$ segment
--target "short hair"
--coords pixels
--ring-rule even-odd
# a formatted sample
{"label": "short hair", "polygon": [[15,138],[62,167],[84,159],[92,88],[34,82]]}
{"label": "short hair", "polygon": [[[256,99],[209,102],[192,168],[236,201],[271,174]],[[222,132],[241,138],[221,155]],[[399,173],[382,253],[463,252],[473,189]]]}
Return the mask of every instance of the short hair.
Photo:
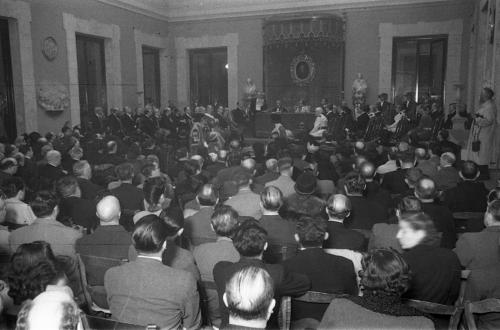
{"label": "short hair", "polygon": [[134,175],[134,168],[133,164],[129,163],[124,163],[119,165],[115,167],[115,172],[119,179],[123,181],[127,181],[132,179]]}
{"label": "short hair", "polygon": [[404,213],[400,216],[399,221],[403,221],[407,223],[414,230],[421,230],[425,232],[425,236],[419,244],[424,245],[439,246],[441,240],[441,236],[438,232],[433,221],[430,216],[425,213],[421,212],[417,213],[411,212],[413,213]]}
{"label": "short hair", "polygon": [[238,187],[242,187],[248,185],[252,176],[250,172],[247,169],[241,168],[235,171],[232,177],[232,179],[234,182]]}
{"label": "short hair", "polygon": [[345,219],[349,214],[352,208],[350,200],[347,196],[340,194],[335,194],[330,196],[328,200],[326,209],[329,216],[341,219]]}
{"label": "short hair", "polygon": [[153,175],[153,171],[157,168],[156,167],[154,164],[148,163],[144,165],[143,165],[141,169],[141,173],[144,177],[149,178]]}
{"label": "short hair", "polygon": [[292,166],[293,162],[292,158],[288,157],[283,157],[278,160],[278,167],[280,172],[283,171],[290,169]]}
{"label": "short hair", "polygon": [[136,223],[132,237],[133,245],[138,252],[149,253],[156,253],[161,251],[162,247],[168,236],[168,227],[162,219],[156,215],[151,214],[143,217]]}
{"label": "short hair", "polygon": [[423,174],[420,168],[415,168],[415,167],[407,170],[405,174],[405,177],[408,182],[408,184],[412,185],[412,186],[417,184],[418,180],[420,180],[423,176]]}
{"label": "short hair", "polygon": [[446,164],[452,165],[455,163],[456,159],[455,155],[453,153],[449,152],[445,152],[440,156],[440,160],[443,162],[448,163]]}
{"label": "short hair", "polygon": [[269,307],[274,297],[274,284],[272,278],[264,268],[252,266],[246,266],[233,274],[226,284],[225,291],[229,315],[246,320],[266,319]]}
{"label": "short hair", "polygon": [[241,166],[247,170],[251,173],[253,173],[256,167],[256,161],[252,158],[248,158],[243,160],[242,159]]}
{"label": "short hair", "polygon": [[368,252],[362,259],[362,269],[360,272],[360,285],[363,291],[368,291],[393,294],[400,296],[409,289],[411,279],[409,267],[402,256],[396,251],[385,248],[375,249]]}
{"label": "short hair", "polygon": [[2,190],[5,194],[7,198],[11,198],[17,196],[18,192],[26,189],[26,186],[22,178],[16,177],[11,177],[4,181],[1,188]]}
{"label": "short hair", "polygon": [[486,212],[490,214],[496,222],[500,222],[500,200],[495,200],[488,204],[488,206]]}
{"label": "short hair", "polygon": [[159,218],[164,222],[167,228],[167,239],[175,236],[184,226],[184,220],[182,214],[179,215],[167,209],[165,210],[164,210],[159,214]]}
{"label": "short hair", "polygon": [[350,175],[345,178],[345,187],[348,193],[363,193],[366,187],[366,183],[364,179],[360,176],[358,175]]}
{"label": "short hair", "polygon": [[163,177],[152,177],[146,179],[143,185],[144,200],[151,206],[157,206],[160,201],[161,196],[165,194],[167,182]]}
{"label": "short hair", "polygon": [[197,199],[200,205],[205,206],[212,206],[216,204],[218,200],[218,193],[217,191],[212,184],[204,184],[198,191],[197,195]]}
{"label": "short hair", "polygon": [[278,162],[275,158],[271,158],[267,160],[266,160],[265,164],[267,169],[270,171],[276,171],[278,168]]}
{"label": "short hair", "polygon": [[414,196],[407,196],[402,198],[400,202],[398,204],[398,209],[402,212],[422,212],[422,206],[420,200]]}
{"label": "short hair", "polygon": [[267,186],[260,195],[260,199],[264,208],[265,209],[271,211],[277,211],[282,207],[283,203],[283,195],[280,189],[274,186]]}
{"label": "short hair", "polygon": [[414,154],[406,151],[407,152],[399,152],[397,157],[400,162],[405,163],[413,163],[414,161]]}
{"label": "short hair", "polygon": [[85,160],[81,160],[73,164],[73,174],[78,177],[84,175],[85,171],[85,170],[88,166],[90,169],[90,164]]}
{"label": "short hair", "polygon": [[233,244],[236,249],[242,256],[247,257],[255,257],[263,253],[265,245],[267,241],[267,231],[261,227],[255,222],[250,220],[243,223],[240,227],[236,232],[233,238]]}
{"label": "short hair", "polygon": [[34,199],[31,201],[30,206],[33,212],[37,218],[45,217],[49,216],[53,213],[54,209],[58,204],[58,200],[56,196],[51,192],[47,190],[43,190],[36,193]]}
{"label": "short hair", "polygon": [[421,178],[420,178],[417,183],[415,187],[415,193],[418,198],[423,199],[431,199],[435,198],[436,194],[436,187],[435,182],[430,178],[425,176]]}
{"label": "short hair", "polygon": [[305,247],[313,247],[322,246],[325,237],[326,227],[326,223],[323,218],[318,217],[314,218],[306,215],[302,215],[297,221],[296,224],[296,232],[299,237],[301,245]]}
{"label": "short hair", "polygon": [[227,237],[231,237],[238,225],[238,214],[231,206],[225,205],[221,205],[215,209],[210,221],[215,232],[218,236]]}
{"label": "short hair", "polygon": [[10,158],[5,158],[1,160],[0,165],[0,170],[4,170],[9,169],[9,168],[17,165],[17,161],[13,158],[12,158],[8,157]]}
{"label": "short hair", "polygon": [[479,168],[475,162],[471,161],[464,161],[461,166],[460,171],[461,174],[464,179],[472,180],[475,179],[479,172]]}
{"label": "short hair", "polygon": [[79,186],[77,180],[74,176],[68,175],[65,176],[60,178],[57,182],[57,191],[61,198],[65,198],[75,194]]}

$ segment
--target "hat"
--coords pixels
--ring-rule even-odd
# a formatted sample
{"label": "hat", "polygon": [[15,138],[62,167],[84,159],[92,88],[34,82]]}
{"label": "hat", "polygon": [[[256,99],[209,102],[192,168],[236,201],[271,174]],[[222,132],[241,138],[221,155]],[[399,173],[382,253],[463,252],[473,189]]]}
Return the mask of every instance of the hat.
{"label": "hat", "polygon": [[309,195],[314,193],[316,189],[317,181],[315,176],[310,172],[306,172],[302,174],[297,178],[294,188],[295,190],[298,194],[306,195]]}

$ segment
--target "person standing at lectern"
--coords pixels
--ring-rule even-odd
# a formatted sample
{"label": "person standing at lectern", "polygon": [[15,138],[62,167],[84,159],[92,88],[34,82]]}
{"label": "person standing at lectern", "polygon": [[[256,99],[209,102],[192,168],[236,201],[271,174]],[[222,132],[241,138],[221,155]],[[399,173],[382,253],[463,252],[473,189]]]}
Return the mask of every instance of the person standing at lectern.
{"label": "person standing at lectern", "polygon": [[286,108],[282,105],[281,100],[277,99],[279,100],[276,100],[276,105],[272,110],[272,112],[282,113],[284,112],[288,112]]}

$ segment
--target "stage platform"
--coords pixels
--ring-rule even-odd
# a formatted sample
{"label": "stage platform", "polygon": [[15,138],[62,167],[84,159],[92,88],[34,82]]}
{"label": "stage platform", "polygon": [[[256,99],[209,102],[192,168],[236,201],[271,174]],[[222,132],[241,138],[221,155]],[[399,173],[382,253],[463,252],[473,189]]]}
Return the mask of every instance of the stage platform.
{"label": "stage platform", "polygon": [[[285,128],[294,131],[298,129],[300,123],[303,122],[305,127],[308,131],[312,129],[315,119],[315,115],[311,113],[281,113],[281,121]],[[274,125],[271,119],[271,112],[257,112],[255,115],[255,137],[260,138],[268,138],[274,126]]]}

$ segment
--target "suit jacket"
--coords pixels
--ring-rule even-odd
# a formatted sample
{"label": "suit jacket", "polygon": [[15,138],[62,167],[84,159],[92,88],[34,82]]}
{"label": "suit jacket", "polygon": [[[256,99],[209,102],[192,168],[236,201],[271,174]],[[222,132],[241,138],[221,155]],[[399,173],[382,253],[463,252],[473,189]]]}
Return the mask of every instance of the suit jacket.
{"label": "suit jacket", "polygon": [[313,195],[299,194],[295,192],[288,197],[285,201],[286,207],[287,210],[296,212],[298,213],[307,214],[311,216],[318,216],[324,214],[326,204],[325,201]]}
{"label": "suit jacket", "polygon": [[431,217],[436,227],[437,231],[442,233],[441,243],[441,247],[443,247],[451,249],[455,247],[457,237],[456,232],[455,225],[452,214],[449,209],[445,206],[434,203],[421,202],[422,210]]}
{"label": "suit jacket", "polygon": [[243,188],[245,189],[240,189],[238,193],[225,202],[224,204],[228,205],[232,207],[237,211],[240,216],[252,217],[259,220],[262,215],[260,208],[260,195],[253,192],[248,188]]}
{"label": "suit jacket", "polygon": [[122,322],[143,325],[153,323],[163,328],[176,329],[183,327],[187,329],[198,329],[201,324],[201,318],[199,306],[199,296],[195,280],[192,275],[185,271],[172,268],[164,265],[159,261],[142,257],[140,257],[135,261],[120,266],[111,268],[106,272],[104,282],[111,313],[113,317]]}
{"label": "suit jacket", "polygon": [[260,184],[264,185],[268,182],[276,180],[281,175],[277,172],[266,171],[264,174],[255,178],[254,178],[253,182],[256,184]]}
{"label": "suit jacket", "polygon": [[83,255],[97,256],[121,260],[128,259],[128,251],[132,240],[131,235],[120,225],[108,225],[104,226],[99,226],[92,234],[83,236],[76,241],[76,252]]}
{"label": "suit jacket", "polygon": [[461,180],[457,170],[454,167],[450,166],[439,169],[434,178],[436,185],[437,189],[444,191],[456,187]]}
{"label": "suit jacket", "polygon": [[98,224],[98,220],[96,216],[96,206],[93,201],[87,200],[77,197],[68,197],[62,199],[59,204],[59,213],[58,217],[62,219],[66,217],[70,218],[74,224],[79,225],[88,229],[94,229]]}
{"label": "suit jacket", "polygon": [[123,115],[122,115],[120,119],[121,119],[123,129],[125,134],[128,135],[129,135],[135,131],[135,121],[133,117],[125,114]]}
{"label": "suit jacket", "polygon": [[112,134],[120,136],[122,133],[123,128],[122,125],[121,119],[116,115],[115,115],[112,114],[107,117],[107,126],[110,130]]}
{"label": "suit jacket", "polygon": [[379,183],[374,181],[366,182],[365,197],[369,200],[381,205],[387,209],[393,205],[393,201],[389,192],[381,187]]}
{"label": "suit jacket", "polygon": [[416,164],[416,168],[420,169],[424,175],[426,175],[435,180],[436,176],[438,172],[438,168],[439,162],[437,165],[433,160],[429,159],[427,160],[419,160],[417,166]]}
{"label": "suit jacket", "polygon": [[383,206],[362,196],[349,196],[352,206],[352,208],[350,216],[346,222],[347,227],[353,229],[358,229],[371,230],[375,223],[385,222],[388,217],[388,210]]}
{"label": "suit jacket", "polygon": [[214,242],[217,238],[215,233],[211,227],[211,217],[214,212],[214,207],[202,207],[199,211],[185,220],[184,229],[185,227],[185,235],[190,241],[192,245],[196,246],[205,243],[210,242]]}
{"label": "suit jacket", "polygon": [[213,272],[215,265],[221,261],[236,262],[241,258],[238,252],[235,248],[231,239],[226,237],[218,237],[215,242],[205,243],[195,247],[193,253],[195,260],[200,272],[202,281],[214,282]]}
{"label": "suit jacket", "polygon": [[476,269],[500,263],[500,252],[498,247],[500,236],[500,226],[491,226],[484,229],[483,231],[475,233],[464,233],[457,242],[456,247],[454,250],[459,258],[462,265],[467,269]]}
{"label": "suit jacket", "polygon": [[45,165],[40,166],[38,172],[40,179],[44,178],[47,182],[51,182],[51,183],[56,181],[60,178],[65,175],[65,174],[60,167],[56,167],[49,164],[45,164]]}
{"label": "suit jacket", "polygon": [[482,212],[486,211],[488,190],[486,188],[483,182],[473,181],[460,181],[456,187],[446,191],[444,196],[445,203],[452,212]]}
{"label": "suit jacket", "polygon": [[407,170],[405,169],[396,169],[398,170],[387,173],[383,176],[383,180],[381,186],[383,188],[387,190],[392,194],[399,194],[403,193],[408,190],[408,186],[405,181],[405,178]]}
{"label": "suit jacket", "polygon": [[282,193],[284,198],[286,198],[290,196],[295,193],[295,189],[294,188],[295,182],[291,177],[284,175],[280,175],[276,180],[270,181],[265,184],[266,188],[268,186],[274,186],[280,189]]}
{"label": "suit jacket", "polygon": [[356,120],[356,130],[363,133],[365,132],[367,127],[369,123],[370,118],[368,114],[366,113],[362,113]]}
{"label": "suit jacket", "polygon": [[345,249],[357,251],[362,252],[366,251],[366,240],[364,236],[360,232],[346,228],[344,224],[339,222],[333,221],[327,221],[327,231],[329,235],[328,239],[324,241],[323,248],[328,249]]}
{"label": "suit jacket", "polygon": [[293,222],[285,220],[279,215],[263,215],[259,221],[260,225],[267,231],[268,244],[291,245],[296,246],[296,242],[294,237],[295,231],[295,225]]}
{"label": "suit jacket", "polygon": [[411,299],[415,299],[449,305],[453,305],[458,296],[460,287],[461,275],[461,267],[458,258],[454,252],[448,249],[423,245],[419,245],[404,253],[403,257],[409,266],[413,274],[411,282],[410,289],[405,293],[404,297]]}
{"label": "suit jacket", "polygon": [[104,188],[86,179],[81,178],[77,178],[78,184],[80,188],[82,197],[84,199],[91,200],[95,200],[95,199],[100,192],[104,190]]}
{"label": "suit jacket", "polygon": [[105,117],[99,117],[94,114],[90,115],[90,124],[91,122],[93,132],[98,133],[102,133],[106,130],[107,120]]}
{"label": "suit jacket", "polygon": [[[286,272],[293,272],[305,275],[311,280],[311,290],[320,292],[357,295],[358,290],[353,263],[349,260],[345,258],[325,253],[321,248],[310,248],[301,251],[294,257],[283,262],[284,267]],[[299,302],[292,303],[292,319],[297,320],[305,318],[313,318],[320,321],[329,304],[311,304]]]}
{"label": "suit jacket", "polygon": [[226,168],[226,166],[224,162],[223,162],[218,161],[211,164],[206,167],[206,171],[208,171],[211,175],[212,177],[216,177],[219,171],[225,168]]}
{"label": "suit jacket", "polygon": [[66,226],[56,220],[46,219],[37,219],[33,224],[19,228],[11,232],[9,239],[9,244],[11,252],[15,252],[19,245],[26,243],[30,243],[34,241],[42,240],[47,242],[51,245],[53,252],[57,255],[62,255],[75,256],[75,243],[82,235],[82,233],[72,228]]}
{"label": "suit jacket", "polygon": [[[269,274],[273,280],[275,288],[275,297],[278,298],[282,296],[300,296],[309,290],[311,284],[309,279],[304,275],[285,271],[284,266],[277,264],[266,264],[261,260],[242,257],[239,261],[235,263],[224,261],[217,263],[214,268],[213,273],[219,296],[219,306],[221,307],[222,325],[228,324],[228,312],[223,302],[222,297],[224,293],[226,284],[234,273],[247,266],[253,266],[265,269]],[[276,318],[279,308],[275,307],[273,314],[268,324],[272,325],[276,322]]]}
{"label": "suit jacket", "polygon": [[120,186],[111,190],[111,193],[119,200],[122,211],[125,209],[132,210],[142,210],[144,207],[143,201],[144,199],[143,191],[129,183],[121,183]]}

